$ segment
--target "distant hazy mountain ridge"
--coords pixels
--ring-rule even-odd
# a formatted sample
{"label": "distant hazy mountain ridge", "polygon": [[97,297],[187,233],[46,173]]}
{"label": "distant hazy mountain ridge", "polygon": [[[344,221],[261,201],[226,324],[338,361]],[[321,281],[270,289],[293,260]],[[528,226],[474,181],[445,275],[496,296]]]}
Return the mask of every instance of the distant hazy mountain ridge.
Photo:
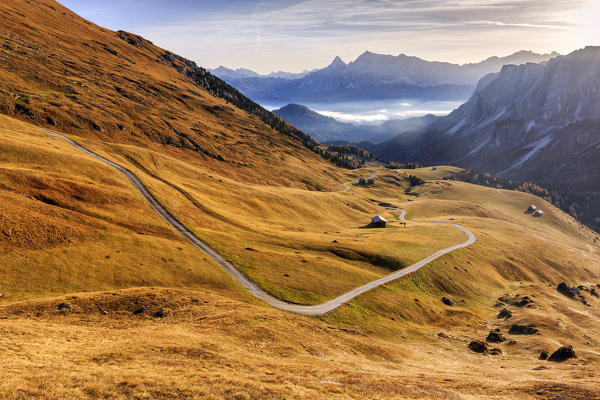
{"label": "distant hazy mountain ridge", "polygon": [[359,125],[348,123],[340,122],[333,118],[318,113],[302,105],[294,104],[290,104],[280,109],[272,111],[277,115],[294,126],[309,134],[315,139],[321,142],[344,142],[348,143],[363,142],[383,142],[403,132],[421,130],[427,127],[431,122],[435,120],[435,116],[429,115],[399,120],[393,120],[387,121],[381,124],[367,124]]}
{"label": "distant hazy mountain ridge", "polygon": [[231,69],[220,65],[218,68],[208,70],[209,72],[223,80],[235,80],[249,78],[271,78],[294,79],[302,78],[311,72],[307,70],[299,73],[293,73],[282,71],[273,72],[265,75],[261,75],[251,70],[243,68],[235,69]]}
{"label": "distant hazy mountain ridge", "polygon": [[338,57],[326,68],[285,78],[281,74],[271,76],[249,76],[246,70],[231,71],[222,67],[212,72],[240,90],[248,96],[259,102],[320,102],[345,101],[375,99],[395,99],[408,98],[425,100],[462,100],[469,97],[478,81],[487,74],[500,71],[504,64],[521,64],[529,62],[540,63],[557,56],[557,53],[539,54],[527,51],[522,51],[506,57],[493,57],[479,63],[461,65],[443,62],[433,62],[402,54],[397,56],[376,54],[366,51],[354,61],[347,64]]}

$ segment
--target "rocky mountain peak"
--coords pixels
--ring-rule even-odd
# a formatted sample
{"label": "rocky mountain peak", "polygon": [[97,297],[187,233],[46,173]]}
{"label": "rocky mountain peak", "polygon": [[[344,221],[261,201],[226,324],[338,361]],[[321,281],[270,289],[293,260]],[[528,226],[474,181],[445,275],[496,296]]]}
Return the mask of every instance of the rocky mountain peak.
{"label": "rocky mountain peak", "polygon": [[328,69],[339,69],[344,68],[348,65],[338,56],[336,56],[332,62],[327,68]]}

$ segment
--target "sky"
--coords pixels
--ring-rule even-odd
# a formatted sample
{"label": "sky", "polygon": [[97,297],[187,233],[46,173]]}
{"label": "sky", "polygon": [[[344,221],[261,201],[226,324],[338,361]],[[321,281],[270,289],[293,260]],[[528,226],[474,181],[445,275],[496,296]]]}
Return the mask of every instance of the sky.
{"label": "sky", "polygon": [[233,68],[248,68],[260,73],[279,71],[298,72],[326,66],[338,55],[348,63],[367,50],[383,54],[407,54],[430,60],[459,63],[476,62],[492,56],[504,56],[520,50],[529,50],[546,53],[556,51],[565,54],[588,45],[600,45],[600,0],[219,0],[58,0],[64,5],[86,18],[102,26],[116,30],[121,29],[138,34],[169,50],[194,60],[204,67],[213,68],[222,65]]}

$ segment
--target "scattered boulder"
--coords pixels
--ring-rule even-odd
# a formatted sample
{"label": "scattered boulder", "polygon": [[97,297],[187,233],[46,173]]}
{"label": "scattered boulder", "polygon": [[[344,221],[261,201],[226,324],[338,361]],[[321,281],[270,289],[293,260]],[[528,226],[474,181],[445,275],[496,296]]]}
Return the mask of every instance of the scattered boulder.
{"label": "scattered boulder", "polygon": [[125,129],[125,125],[124,125],[120,123],[118,125],[118,129],[121,130],[121,131]]}
{"label": "scattered boulder", "polygon": [[154,317],[159,318],[165,318],[168,314],[170,312],[166,309],[159,309],[154,315]]}
{"label": "scattered boulder", "polygon": [[442,299],[441,299],[444,304],[448,306],[454,306],[455,304],[455,302],[453,300],[446,297],[442,297]]}
{"label": "scattered boulder", "polygon": [[576,358],[576,355],[572,347],[573,346],[562,346],[551,355],[548,359],[548,361],[557,362],[563,362],[571,358]]}
{"label": "scattered boulder", "polygon": [[510,296],[508,294],[504,294],[504,295],[498,298],[497,300],[500,302],[505,303],[509,303],[510,301]]}
{"label": "scattered boulder", "polygon": [[148,306],[144,306],[146,305],[143,306],[139,308],[134,311],[133,312],[134,315],[139,315],[144,313],[148,308]]}
{"label": "scattered boulder", "polygon": [[575,293],[573,291],[566,283],[562,282],[557,287],[557,291],[565,296],[570,297],[568,298],[573,298],[575,297]]}
{"label": "scattered boulder", "polygon": [[513,296],[507,295],[509,294],[505,294],[498,298],[498,303],[496,303],[496,307],[500,303],[508,304],[522,308],[531,304],[535,301],[529,296],[522,296],[521,294],[517,294]]}
{"label": "scattered boulder", "polygon": [[497,329],[490,332],[486,338],[486,342],[491,343],[500,343],[505,341],[506,339],[500,331],[501,330]]}
{"label": "scattered boulder", "polygon": [[503,308],[499,313],[497,317],[499,319],[503,319],[501,318],[508,319],[511,317],[512,317],[512,313],[509,309],[505,308]]}
{"label": "scattered boulder", "polygon": [[533,301],[530,297],[526,296],[516,303],[516,305],[517,307],[522,308],[533,303]]}
{"label": "scattered boulder", "polygon": [[503,352],[498,348],[492,348],[486,343],[482,341],[476,340],[472,340],[468,346],[471,351],[482,354],[500,355]]}
{"label": "scattered boulder", "polygon": [[57,307],[57,308],[59,311],[68,310],[72,310],[73,306],[68,303],[60,303]]}
{"label": "scattered boulder", "polygon": [[522,335],[531,335],[535,334],[539,332],[539,330],[533,326],[529,326],[517,324],[513,324],[509,329],[509,334]]}
{"label": "scattered boulder", "polygon": [[[591,292],[589,293],[595,297],[600,298],[600,296],[596,290],[597,289],[593,288],[589,291]],[[1,294],[0,296],[1,298]]]}
{"label": "scattered boulder", "polygon": [[477,340],[472,340],[468,346],[470,350],[474,351],[473,352],[485,354],[488,350],[488,346],[485,342]]}
{"label": "scattered boulder", "polygon": [[547,360],[549,357],[549,353],[545,351],[543,351],[540,353],[539,360]]}

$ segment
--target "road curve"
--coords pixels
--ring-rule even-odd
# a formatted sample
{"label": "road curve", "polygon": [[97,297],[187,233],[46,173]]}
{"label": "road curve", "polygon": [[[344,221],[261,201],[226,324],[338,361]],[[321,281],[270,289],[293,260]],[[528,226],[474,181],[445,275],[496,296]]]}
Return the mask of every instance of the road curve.
{"label": "road curve", "polygon": [[[208,245],[199,239],[162,206],[137,177],[129,170],[83,147],[74,141],[62,135],[44,128],[38,127],[42,131],[65,141],[84,153],[116,169],[124,175],[159,215],[186,238],[189,242],[202,251],[221,266],[228,273],[244,288],[257,298],[270,305],[281,310],[304,315],[321,315],[333,310],[362,294],[384,284],[416,271],[438,258],[455,250],[469,246],[476,242],[476,237],[472,232],[458,224],[445,222],[415,221],[423,223],[455,226],[466,234],[468,239],[463,243],[443,249],[408,267],[359,287],[321,304],[308,306],[285,302],[270,295],[253,282],[234,266]],[[401,210],[400,220],[405,221],[406,210],[390,207],[388,209]],[[353,182],[345,184],[347,191]]]}

